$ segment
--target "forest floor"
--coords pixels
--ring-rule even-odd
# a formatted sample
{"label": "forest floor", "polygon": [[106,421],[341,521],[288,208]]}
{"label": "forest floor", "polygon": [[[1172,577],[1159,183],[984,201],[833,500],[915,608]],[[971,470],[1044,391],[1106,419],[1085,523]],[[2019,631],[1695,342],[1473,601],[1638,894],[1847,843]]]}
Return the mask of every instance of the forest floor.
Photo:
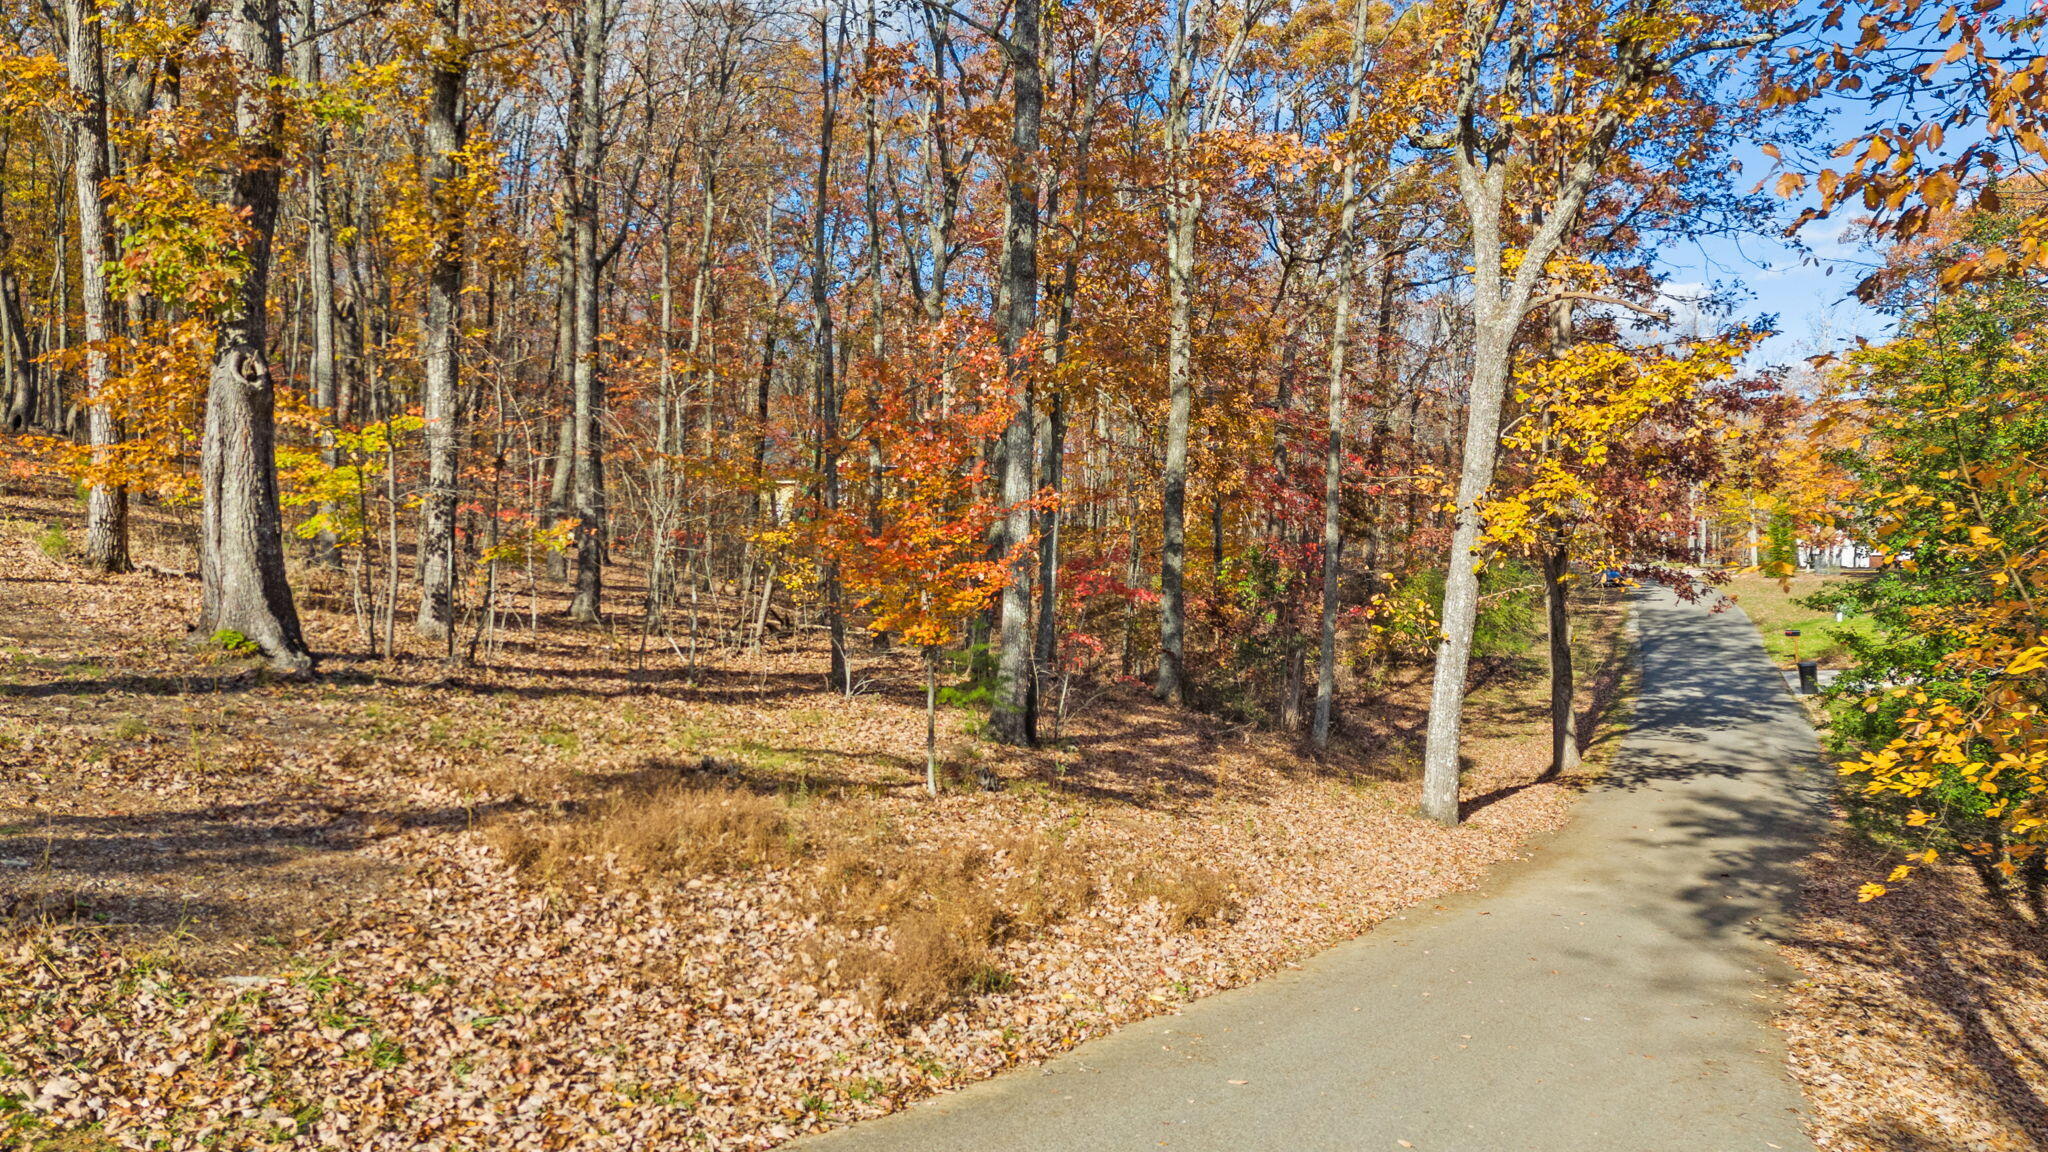
{"label": "forest floor", "polygon": [[[1563,820],[1584,778],[1544,781],[1544,692],[1539,663],[1502,661],[1475,693],[1468,721],[1467,824],[1449,831],[1411,815],[1426,683],[1413,671],[1345,704],[1339,748],[1317,760],[1286,737],[1163,707],[1131,682],[1077,686],[1058,746],[1024,753],[980,742],[965,709],[941,716],[950,785],[935,799],[924,795],[922,682],[912,653],[863,654],[863,692],[849,699],[825,689],[821,644],[785,633],[758,654],[704,650],[693,675],[678,650],[642,648],[637,626],[572,628],[547,612],[478,665],[363,657],[346,595],[306,577],[303,616],[324,670],[314,681],[277,681],[234,655],[183,644],[198,594],[173,524],[145,514],[137,532],[154,572],[93,577],[62,554],[79,532],[76,500],[17,489],[0,497],[0,1034],[0,1143],[38,1148],[281,1146],[375,1148],[754,1148],[885,1111],[1277,970],[1411,905],[1465,886]],[[1631,683],[1619,596],[1585,602],[1582,663],[1594,769],[1610,745]]]}
{"label": "forest floor", "polygon": [[[1826,1152],[2048,1152],[2048,924],[2027,911],[2022,900],[1996,900],[1969,867],[1953,862],[1923,868],[1876,900],[1859,903],[1856,890],[1866,881],[1883,881],[1907,849],[1853,823],[1838,805],[1836,826],[1824,848],[1807,861],[1800,916],[1782,951],[1801,972],[1778,1022],[1790,1037],[1790,1070],[1806,1089],[1815,1143]],[[1766,647],[1781,665],[1793,660],[1786,628],[1801,629],[1801,654],[1834,668],[1848,665],[1850,655],[1840,633],[1869,628],[1867,618],[1840,622],[1797,601],[1857,575],[1825,576],[1807,573],[1785,582],[1753,573],[1723,586],[1756,622]],[[1828,713],[1819,698],[1802,698],[1811,718],[1826,736]]]}
{"label": "forest floor", "polygon": [[1120,1152],[1163,1145],[1182,1152],[1360,1152],[1407,1147],[1432,1152],[1725,1152],[1806,1149],[1798,1087],[1784,1073],[1784,1048],[1767,1026],[1791,973],[1773,954],[1774,939],[1824,821],[1811,727],[1767,667],[1748,622],[1657,588],[1635,595],[1643,685],[1611,767],[1576,806],[1571,823],[1523,862],[1495,869],[1475,891],[1428,902],[1269,980],[1192,1005],[1174,1017],[1131,1026],[1034,1070],[1000,1077],[907,1112],[819,1138],[814,1152]]}
{"label": "forest floor", "polygon": [[[1815,1142],[1824,1152],[2048,1152],[2048,921],[2028,911],[2019,895],[1996,900],[1970,867],[1951,861],[1917,868],[1915,875],[1874,900],[1859,903],[1856,890],[1865,882],[1884,881],[1907,849],[1875,824],[1860,826],[1838,801],[1834,831],[1823,848],[1806,861],[1800,914],[1781,951],[1804,975],[1793,987],[1777,1023],[1789,1034],[1791,1074],[1806,1088]],[[1826,737],[1827,714],[1814,697],[1801,700]]]}
{"label": "forest floor", "polygon": [[1859,904],[1855,891],[1864,881],[1882,881],[1897,859],[1846,827],[1808,863],[1802,914],[1784,951],[1805,977],[1794,985],[1779,1023],[1790,1036],[1790,1071],[1806,1088],[1816,1145],[1827,1152],[2048,1152],[2048,931],[2021,912],[1994,903],[1970,869],[1959,866],[1928,867],[1875,900]]}

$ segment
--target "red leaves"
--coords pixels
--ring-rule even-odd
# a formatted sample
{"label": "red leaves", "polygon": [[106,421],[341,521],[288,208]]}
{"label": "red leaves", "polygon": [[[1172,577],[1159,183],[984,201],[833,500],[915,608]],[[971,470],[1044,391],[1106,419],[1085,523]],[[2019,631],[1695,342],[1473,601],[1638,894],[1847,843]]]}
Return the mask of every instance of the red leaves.
{"label": "red leaves", "polygon": [[1012,417],[1007,375],[993,353],[972,357],[950,369],[955,395],[933,398],[934,384],[949,374],[943,363],[957,357],[950,328],[928,336],[923,347],[885,363],[866,362],[862,390],[848,401],[848,410],[865,414],[858,433],[881,470],[869,479],[865,499],[819,516],[812,539],[820,557],[836,563],[847,586],[873,614],[872,630],[895,634],[916,647],[933,647],[950,641],[961,622],[985,608],[1009,580],[1009,558],[987,556],[988,527],[1008,510],[987,495],[982,448]]}

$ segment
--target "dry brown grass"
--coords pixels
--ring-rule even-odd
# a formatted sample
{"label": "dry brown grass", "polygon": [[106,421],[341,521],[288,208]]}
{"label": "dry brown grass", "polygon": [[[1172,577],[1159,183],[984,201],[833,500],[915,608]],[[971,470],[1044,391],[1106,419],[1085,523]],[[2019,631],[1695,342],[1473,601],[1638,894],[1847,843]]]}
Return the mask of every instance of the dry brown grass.
{"label": "dry brown grass", "polygon": [[1140,876],[1132,886],[1133,892],[1139,899],[1152,898],[1158,901],[1171,931],[1180,932],[1226,922],[1235,916],[1240,906],[1237,896],[1237,886],[1223,873],[1211,868],[1197,866],[1167,873],[1151,872]]}
{"label": "dry brown grass", "polygon": [[651,879],[746,870],[793,857],[803,850],[802,831],[784,800],[724,784],[684,777],[640,786],[592,805],[588,810],[554,822],[506,821],[489,830],[492,842],[523,877],[536,883],[551,884],[608,873]]}
{"label": "dry brown grass", "polygon": [[[809,879],[794,886],[792,912],[822,925],[810,959],[821,983],[854,993],[877,1018],[895,1023],[925,1021],[969,995],[1007,990],[1014,981],[998,964],[997,946],[1028,936],[1083,909],[1095,895],[1087,864],[1064,843],[1044,834],[1012,835],[992,845],[910,845],[886,823],[866,818],[860,801],[844,796],[831,805],[793,807],[788,798],[749,790],[716,778],[694,775],[634,781],[620,793],[554,811],[508,817],[489,827],[486,837],[525,882],[551,887],[579,883],[671,885],[692,876],[742,872],[766,866],[790,868]],[[1196,898],[1189,917],[1210,915]]]}
{"label": "dry brown grass", "polygon": [[1014,981],[998,964],[997,945],[1028,935],[1081,911],[1095,895],[1086,869],[1066,845],[1043,835],[1012,836],[990,850],[967,848],[951,853],[913,853],[900,846],[843,843],[822,858],[810,895],[813,909],[833,930],[821,935],[816,956],[827,982],[856,992],[868,1010],[880,1019],[901,1024],[930,1018],[967,995],[1008,990]]}
{"label": "dry brown grass", "polygon": [[[499,821],[487,837],[526,882],[548,887],[577,882],[671,884],[692,876],[805,865],[811,881],[796,887],[794,912],[823,924],[812,959],[822,983],[853,992],[876,1017],[896,1024],[924,1021],[973,994],[1006,991],[1014,982],[998,963],[997,947],[1064,919],[1086,906],[1094,894],[1087,867],[1062,844],[1042,834],[1012,836],[995,845],[936,852],[911,847],[886,829],[861,820],[854,802],[798,810],[786,800],[697,775],[634,784],[621,793],[550,816],[525,815]],[[1206,877],[1159,893],[1176,925],[1207,922],[1219,906],[1221,888]]]}
{"label": "dry brown grass", "polygon": [[831,981],[857,993],[864,1007],[877,1018],[898,1025],[930,1019],[969,993],[1006,990],[1014,981],[999,965],[991,944],[999,922],[992,904],[980,895],[967,891],[932,907],[907,909],[888,925],[887,944],[855,944],[838,949],[826,961]]}

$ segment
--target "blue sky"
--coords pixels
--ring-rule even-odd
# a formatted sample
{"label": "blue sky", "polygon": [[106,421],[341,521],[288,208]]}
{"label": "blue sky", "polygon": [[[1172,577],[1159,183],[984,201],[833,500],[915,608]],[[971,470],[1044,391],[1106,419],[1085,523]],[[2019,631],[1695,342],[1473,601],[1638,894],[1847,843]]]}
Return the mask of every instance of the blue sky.
{"label": "blue sky", "polygon": [[[1791,242],[1781,230],[1816,200],[1810,193],[1781,202],[1780,219],[1764,234],[1667,240],[1655,263],[1665,274],[1669,307],[1682,326],[1686,320],[1685,301],[1711,291],[1734,298],[1737,320],[1775,315],[1777,331],[1750,358],[1750,366],[1785,365],[1840,348],[1859,337],[1876,338],[1888,331],[1889,319],[1856,301],[1853,288],[1874,268],[1875,252],[1862,241],[1853,211],[1808,223]],[[1754,145],[1734,150],[1744,169],[1737,181],[1741,191],[1773,182],[1781,168]],[[1823,133],[1837,125],[1845,136],[1855,134],[1856,121],[1838,108],[1825,114]]]}
{"label": "blue sky", "polygon": [[1684,323],[1685,301],[1710,290],[1731,292],[1737,300],[1735,317],[1749,320],[1775,314],[1778,332],[1751,354],[1751,365],[1787,364],[1850,344],[1858,336],[1873,338],[1885,334],[1889,319],[1857,302],[1852,289],[1871,269],[1872,253],[1856,239],[1854,226],[1848,219],[1811,221],[1799,234],[1805,251],[1777,236],[1712,237],[1669,244],[1659,254],[1658,265],[1667,275],[1666,292],[1675,315]]}
{"label": "blue sky", "polygon": [[[1889,319],[1856,301],[1853,288],[1875,267],[1876,253],[1861,241],[1856,219],[1862,212],[1851,209],[1803,227],[1795,245],[1776,230],[1763,235],[1668,241],[1658,255],[1657,266],[1666,273],[1673,314],[1684,320],[1683,300],[1710,288],[1734,295],[1737,319],[1776,316],[1777,332],[1750,357],[1751,368],[1791,363],[1851,344],[1857,337],[1876,338],[1889,333]],[[1891,101],[1879,109],[1855,97],[1834,92],[1787,119],[1768,121],[1757,130],[1775,141],[1790,163],[1782,166],[1762,151],[1761,139],[1738,145],[1731,150],[1744,169],[1736,181],[1741,192],[1772,185],[1781,171],[1811,172],[1830,163],[1827,158],[1837,145],[1911,110]],[[1780,228],[1818,200],[1810,191],[1781,203]],[[1801,0],[1797,15],[1812,19],[1822,10],[1821,0]],[[1950,132],[1946,153],[1970,142],[1970,133]]]}

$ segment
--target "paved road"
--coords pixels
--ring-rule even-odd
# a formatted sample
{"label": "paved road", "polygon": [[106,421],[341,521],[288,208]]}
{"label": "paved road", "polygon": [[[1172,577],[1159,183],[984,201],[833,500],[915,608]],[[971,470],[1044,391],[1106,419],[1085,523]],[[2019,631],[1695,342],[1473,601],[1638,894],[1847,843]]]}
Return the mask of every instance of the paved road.
{"label": "paved road", "polygon": [[1814,738],[1739,609],[1715,616],[1658,590],[1638,594],[1646,690],[1609,779],[1583,800],[1571,825],[1526,862],[1499,871],[1484,888],[1394,920],[1287,973],[1127,1028],[1056,1059],[806,1143],[817,1152],[1087,1152],[1161,1148],[1226,1152],[1326,1152],[1412,1148],[1422,1152],[1715,1152],[1812,1148],[1802,1131],[1800,1092],[1783,1074],[1781,1041],[1768,1024],[1777,990],[1789,976],[1768,943],[1820,820]]}

